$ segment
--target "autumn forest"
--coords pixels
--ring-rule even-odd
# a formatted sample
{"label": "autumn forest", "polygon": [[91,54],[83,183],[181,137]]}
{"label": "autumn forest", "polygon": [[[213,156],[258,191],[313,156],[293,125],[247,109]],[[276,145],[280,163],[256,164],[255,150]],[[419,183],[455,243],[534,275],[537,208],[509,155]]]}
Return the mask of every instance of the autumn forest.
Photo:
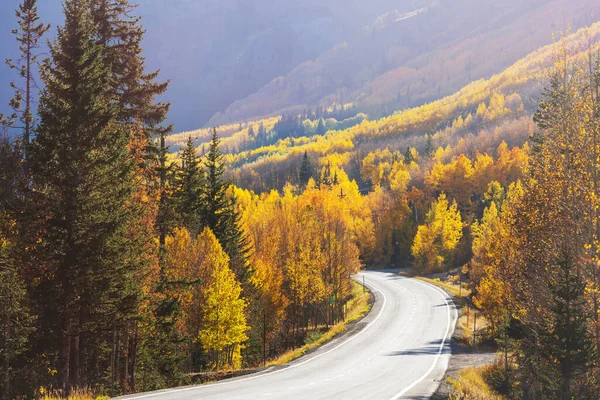
{"label": "autumn forest", "polygon": [[66,398],[70,393],[89,392],[95,399],[215,380],[222,374],[280,363],[297,349],[324,341],[327,334],[368,311],[368,296],[353,277],[363,269],[398,268],[403,274],[457,279],[468,295],[465,301],[487,321],[485,339],[502,355],[488,382],[496,399],[598,399],[600,392],[600,24],[558,36],[555,41],[488,79],[476,80],[452,95],[416,107],[400,109],[375,120],[359,102],[309,105],[303,109],[177,134],[168,119],[170,104],[162,99],[170,84],[160,73],[147,69],[142,47],[145,30],[129,0],[64,0],[64,21],[44,53],[49,27],[39,18],[36,0],[22,0],[16,13],[14,37],[21,57],[7,61],[13,70],[11,112],[0,116],[0,378],[1,398]]}

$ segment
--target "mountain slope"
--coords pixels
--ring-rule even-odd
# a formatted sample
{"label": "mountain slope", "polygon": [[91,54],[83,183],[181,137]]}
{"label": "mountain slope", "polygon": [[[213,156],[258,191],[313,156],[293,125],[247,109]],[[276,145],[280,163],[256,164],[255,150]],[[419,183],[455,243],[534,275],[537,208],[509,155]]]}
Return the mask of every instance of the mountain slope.
{"label": "mountain slope", "polygon": [[415,106],[454,92],[473,80],[487,77],[499,72],[522,57],[542,46],[551,42],[553,33],[582,27],[595,22],[594,15],[600,15],[600,3],[593,0],[509,0],[501,2],[483,2],[479,0],[445,1],[431,1],[411,14],[396,14],[380,19],[365,29],[362,35],[353,41],[346,42],[274,80],[254,94],[231,105],[227,111],[212,118],[210,123],[214,125],[295,110],[299,111],[308,106],[349,102],[358,103],[361,109],[373,115],[386,115],[390,110]]}
{"label": "mountain slope", "polygon": [[[354,103],[373,117],[384,115],[393,110],[413,107],[454,92],[472,80],[491,76],[542,45],[550,43],[552,34],[571,25],[574,29],[591,24],[600,13],[600,3],[595,0],[507,0],[500,2],[473,0],[299,0],[281,1],[263,0],[143,0],[138,8],[147,32],[144,47],[150,69],[161,69],[161,77],[172,81],[165,98],[173,103],[170,118],[179,132],[205,126],[213,115],[210,126],[280,114],[285,111],[338,103]],[[0,3],[0,50],[5,57],[15,56],[17,46],[9,31],[15,26],[14,12],[19,0],[5,0]],[[41,18],[55,26],[62,23],[60,2],[39,1]],[[0,112],[5,111],[12,94],[6,83],[15,78],[14,72],[0,64],[0,75],[6,84],[0,85]]]}
{"label": "mountain slope", "polygon": [[[364,158],[371,152],[387,149],[404,152],[408,146],[423,154],[427,139],[426,134],[430,134],[435,148],[439,148],[436,158],[440,160],[448,160],[460,154],[492,153],[503,140],[511,146],[518,146],[524,143],[535,128],[531,116],[539,102],[539,95],[544,85],[549,68],[564,44],[573,57],[586,57],[590,43],[597,51],[600,43],[600,22],[567,36],[564,40],[537,50],[490,79],[474,81],[452,95],[421,106],[401,111],[383,119],[375,120],[355,121],[349,128],[333,129],[324,134],[316,134],[317,120],[304,120],[305,135],[298,137],[279,137],[277,118],[218,128],[223,138],[232,180],[240,186],[253,189],[258,192],[267,191],[274,187],[281,189],[287,181],[296,182],[303,152],[308,152],[319,172],[321,167],[331,163],[343,168],[354,179],[361,183],[361,170]],[[175,151],[190,136],[197,139],[199,148],[203,148],[208,140],[208,129],[174,135],[168,139]],[[250,127],[256,133],[262,124],[274,141],[265,146],[256,144],[256,136],[248,134]],[[327,124],[335,122],[330,119]]]}
{"label": "mountain slope", "polygon": [[[131,0],[140,4],[136,12],[142,16],[147,33],[144,43],[145,52],[150,69],[161,69],[161,77],[171,80],[171,86],[165,97],[173,103],[170,115],[178,130],[192,129],[205,124],[212,115],[227,108],[230,104],[251,94],[278,76],[286,74],[305,61],[315,58],[339,43],[356,35],[364,25],[393,8],[408,9],[411,0],[372,0],[368,2],[355,0],[293,0],[288,1],[254,0]],[[15,26],[14,12],[20,0],[3,0],[0,5],[0,49],[3,55],[10,57],[16,53],[16,45],[9,31]],[[52,23],[53,27],[62,23],[61,5],[59,1],[39,1],[40,14],[43,20]],[[0,111],[4,110],[11,95],[7,82],[14,77],[8,68],[0,65],[0,75],[6,82],[0,90]]]}

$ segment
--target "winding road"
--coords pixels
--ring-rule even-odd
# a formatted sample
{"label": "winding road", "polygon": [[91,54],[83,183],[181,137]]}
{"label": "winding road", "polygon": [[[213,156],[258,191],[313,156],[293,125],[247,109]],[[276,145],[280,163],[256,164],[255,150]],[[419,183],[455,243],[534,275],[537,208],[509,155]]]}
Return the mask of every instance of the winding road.
{"label": "winding road", "polygon": [[180,399],[299,399],[303,400],[326,399],[427,399],[434,393],[444,375],[450,356],[449,340],[454,330],[457,314],[454,304],[448,294],[436,287],[421,281],[400,276],[394,271],[367,271],[356,277],[360,283],[364,273],[366,285],[374,292],[375,302],[369,314],[347,333],[292,363],[255,374],[207,385],[193,386],[128,396],[129,399],[167,400]]}

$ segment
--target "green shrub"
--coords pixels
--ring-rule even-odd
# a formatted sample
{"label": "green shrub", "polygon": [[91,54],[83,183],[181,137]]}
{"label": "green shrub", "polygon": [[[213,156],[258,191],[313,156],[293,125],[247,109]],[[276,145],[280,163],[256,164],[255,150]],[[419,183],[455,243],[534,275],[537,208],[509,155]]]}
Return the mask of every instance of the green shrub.
{"label": "green shrub", "polygon": [[307,334],[304,341],[305,344],[308,345],[313,343],[320,339],[323,335],[321,332],[317,331],[312,331]]}

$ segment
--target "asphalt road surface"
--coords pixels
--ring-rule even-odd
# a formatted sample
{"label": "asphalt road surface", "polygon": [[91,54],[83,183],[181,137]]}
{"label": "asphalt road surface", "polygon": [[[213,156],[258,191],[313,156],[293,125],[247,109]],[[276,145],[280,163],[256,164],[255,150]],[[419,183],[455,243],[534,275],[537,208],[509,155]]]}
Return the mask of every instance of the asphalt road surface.
{"label": "asphalt road surface", "polygon": [[[290,399],[312,400],[317,399],[427,399],[434,393],[443,377],[450,358],[449,342],[456,323],[457,313],[451,298],[442,290],[424,282],[399,276],[395,272],[383,271],[369,271],[364,273],[366,285],[373,291],[375,298],[373,309],[355,328],[311,353],[285,366],[271,369],[255,374],[211,384],[139,394],[127,397],[131,399],[166,400],[181,399],[247,399],[251,400]],[[362,273],[356,279],[362,283]]]}

